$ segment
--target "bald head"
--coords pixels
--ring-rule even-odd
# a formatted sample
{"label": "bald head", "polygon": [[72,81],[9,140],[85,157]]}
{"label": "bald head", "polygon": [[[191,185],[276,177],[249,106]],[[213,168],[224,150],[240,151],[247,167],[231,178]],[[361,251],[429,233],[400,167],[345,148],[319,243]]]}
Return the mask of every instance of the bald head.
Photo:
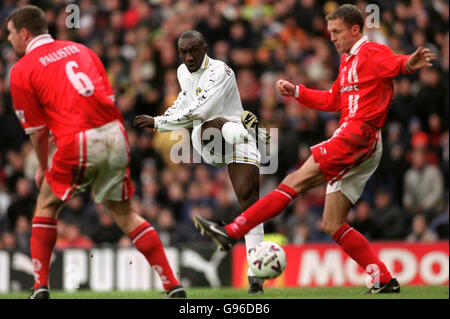
{"label": "bald head", "polygon": [[178,39],[178,43],[183,39],[196,39],[199,43],[203,45],[203,44],[206,45],[206,41],[203,35],[199,32],[195,30],[188,30],[186,31],[185,31],[180,35]]}
{"label": "bald head", "polygon": [[191,73],[197,71],[201,66],[205,55],[207,51],[207,46],[206,41],[204,37],[200,32],[193,30],[188,30],[183,32],[178,39],[178,49],[179,55],[181,59]]}

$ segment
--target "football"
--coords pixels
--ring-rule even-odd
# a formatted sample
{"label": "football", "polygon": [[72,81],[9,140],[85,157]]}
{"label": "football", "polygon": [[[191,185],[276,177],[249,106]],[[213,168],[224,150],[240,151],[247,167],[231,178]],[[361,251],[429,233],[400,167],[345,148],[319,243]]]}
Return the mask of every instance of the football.
{"label": "football", "polygon": [[286,254],[283,248],[279,245],[273,242],[265,241],[260,243],[254,248],[249,249],[248,256],[249,266],[255,275],[256,276],[263,279],[272,279],[278,277],[284,270],[286,266]]}

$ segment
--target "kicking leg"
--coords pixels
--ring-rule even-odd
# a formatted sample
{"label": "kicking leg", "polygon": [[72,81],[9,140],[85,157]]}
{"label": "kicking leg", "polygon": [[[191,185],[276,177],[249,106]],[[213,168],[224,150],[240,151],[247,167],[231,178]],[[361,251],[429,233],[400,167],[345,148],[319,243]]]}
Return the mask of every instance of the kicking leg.
{"label": "kicking leg", "polygon": [[283,181],[276,189],[259,200],[236,218],[233,222],[222,227],[214,223],[195,216],[194,219],[195,225],[204,233],[212,237],[215,241],[223,250],[227,250],[234,244],[235,240],[241,239],[245,235],[253,228],[265,221],[278,215],[284,210],[298,193],[307,191],[309,189],[325,183],[325,180],[320,171],[317,164],[311,156],[299,170],[287,176]]}
{"label": "kicking leg", "polygon": [[240,239],[254,227],[259,224],[280,214],[298,194],[325,183],[325,180],[320,171],[312,156],[311,156],[300,169],[286,177],[276,189],[259,200],[239,216],[231,223],[225,226],[227,233],[232,237],[236,239]]}
{"label": "kicking leg", "polygon": [[386,285],[391,281],[392,277],[385,265],[379,259],[372,249],[366,238],[356,230],[347,224],[347,215],[350,209],[353,205],[347,197],[341,191],[337,191],[326,195],[325,204],[322,222],[322,229],[333,238],[349,256],[357,262],[366,272],[372,276],[375,284]]}
{"label": "kicking leg", "polygon": [[158,274],[169,297],[185,297],[186,295],[179,282],[174,275],[171,267],[166,257],[163,246],[158,235],[152,226],[140,216],[132,212],[130,199],[122,202],[107,200],[105,204],[115,222],[131,239],[136,248],[143,254],[151,266]]}

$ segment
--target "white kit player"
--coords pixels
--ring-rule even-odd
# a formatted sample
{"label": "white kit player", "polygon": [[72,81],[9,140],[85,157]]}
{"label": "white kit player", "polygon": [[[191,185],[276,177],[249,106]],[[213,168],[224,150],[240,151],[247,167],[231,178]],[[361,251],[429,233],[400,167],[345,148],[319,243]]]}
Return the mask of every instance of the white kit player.
{"label": "white kit player", "polygon": [[[137,116],[134,122],[134,126],[141,127],[154,128],[162,132],[186,128],[192,128],[192,145],[208,164],[218,166],[227,166],[231,182],[242,209],[245,210],[259,199],[259,169],[261,156],[257,146],[257,139],[267,144],[270,138],[265,129],[259,127],[257,116],[243,109],[234,73],[224,62],[210,58],[207,54],[207,44],[202,34],[194,30],[189,30],[182,33],[178,40],[178,49],[179,55],[183,62],[178,68],[177,75],[181,90],[177,99],[171,107],[162,116],[152,117],[145,115]],[[263,223],[253,228],[245,237],[247,251],[263,241],[264,236]],[[263,293],[263,280],[255,276],[249,267],[248,274],[250,287],[248,293]],[[227,143],[223,143],[221,149],[213,146],[218,144],[206,142],[209,128],[216,129]],[[233,145],[229,149],[224,145]]]}

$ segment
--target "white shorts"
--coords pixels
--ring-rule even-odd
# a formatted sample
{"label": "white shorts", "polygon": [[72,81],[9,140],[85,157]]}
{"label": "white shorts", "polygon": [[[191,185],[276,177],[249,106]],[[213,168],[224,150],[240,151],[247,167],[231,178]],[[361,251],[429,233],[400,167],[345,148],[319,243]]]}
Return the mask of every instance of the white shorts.
{"label": "white shorts", "polygon": [[57,151],[53,157],[52,164],[46,177],[53,192],[64,201],[69,199],[86,190],[87,186],[92,186],[95,202],[100,203],[105,200],[122,201],[129,199],[135,191],[129,176],[129,146],[125,130],[121,122],[117,120],[98,127],[81,132],[76,136],[74,142]]}
{"label": "white shorts", "polygon": [[[202,157],[205,162],[211,165],[221,167],[225,166],[231,163],[240,163],[251,164],[259,167],[260,165],[261,156],[256,144],[256,140],[252,139],[247,143],[236,144],[232,146],[227,143],[225,150],[226,150],[225,154],[222,154],[222,145],[215,144],[211,146],[214,143],[207,143],[206,145],[202,142],[201,133],[201,125],[198,125],[193,128],[192,135],[192,144],[194,148]],[[224,142],[221,135],[216,137],[214,141],[220,140],[223,144]]]}
{"label": "white shorts", "polygon": [[354,205],[356,203],[362,194],[366,184],[369,179],[373,174],[377,168],[381,159],[382,155],[382,145],[381,132],[380,132],[376,147],[376,149],[371,156],[359,165],[355,167],[350,169],[340,180],[336,181],[333,184],[327,183],[326,194],[332,193],[337,191],[341,191]]}

